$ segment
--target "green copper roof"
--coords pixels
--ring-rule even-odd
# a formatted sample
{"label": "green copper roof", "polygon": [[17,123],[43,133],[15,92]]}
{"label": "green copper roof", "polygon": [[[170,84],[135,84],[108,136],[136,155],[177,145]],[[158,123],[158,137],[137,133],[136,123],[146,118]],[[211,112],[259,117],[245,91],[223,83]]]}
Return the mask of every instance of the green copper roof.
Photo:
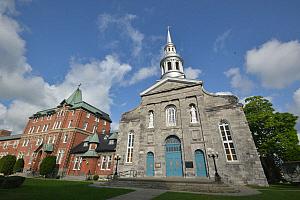
{"label": "green copper roof", "polygon": [[118,132],[115,132],[111,133],[111,135],[109,137],[110,140],[117,140],[118,138]]}
{"label": "green copper roof", "polygon": [[99,155],[94,151],[96,150],[88,150],[88,151],[80,155],[82,157],[99,157]]}
{"label": "green copper roof", "polygon": [[89,142],[90,143],[99,143],[99,138],[97,133],[93,134],[91,137],[90,135]]}
{"label": "green copper roof", "polygon": [[[58,107],[62,106],[65,103],[69,104],[73,110],[77,109],[82,108],[96,115],[96,116],[111,122],[111,120],[108,114],[93,106],[89,104],[82,100],[82,93],[80,89],[78,87],[68,98],[63,100]],[[42,116],[49,114],[52,114],[56,112],[57,108],[50,108],[52,109],[47,109],[40,111],[39,111],[32,116],[30,118]]]}
{"label": "green copper roof", "polygon": [[67,100],[66,98],[66,103],[73,105],[77,103],[83,102],[82,101],[82,93],[80,89],[78,87]]}

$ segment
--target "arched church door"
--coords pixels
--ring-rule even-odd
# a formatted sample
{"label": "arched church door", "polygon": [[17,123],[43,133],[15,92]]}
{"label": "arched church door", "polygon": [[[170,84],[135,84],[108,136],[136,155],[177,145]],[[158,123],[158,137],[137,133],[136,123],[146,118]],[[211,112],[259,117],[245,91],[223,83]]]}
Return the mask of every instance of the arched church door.
{"label": "arched church door", "polygon": [[148,152],[147,155],[147,157],[146,166],[147,164],[146,169],[146,175],[149,176],[154,176],[154,154],[152,152]]}
{"label": "arched church door", "polygon": [[167,138],[165,142],[166,143],[165,148],[166,169],[166,176],[183,176],[182,164],[181,149],[181,143],[179,139],[175,136],[171,136]]}
{"label": "arched church door", "polygon": [[203,151],[198,149],[198,150],[195,151],[195,155],[196,169],[196,176],[206,177],[207,176],[206,165]]}

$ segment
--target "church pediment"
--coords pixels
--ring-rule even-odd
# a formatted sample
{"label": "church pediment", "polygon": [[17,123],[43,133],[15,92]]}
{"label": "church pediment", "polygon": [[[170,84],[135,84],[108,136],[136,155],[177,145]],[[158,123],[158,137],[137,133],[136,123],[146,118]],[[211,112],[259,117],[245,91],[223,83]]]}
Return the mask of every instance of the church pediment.
{"label": "church pediment", "polygon": [[155,84],[149,88],[140,93],[141,96],[143,96],[157,93],[169,91],[175,89],[179,89],[192,86],[195,85],[202,85],[202,81],[185,79],[179,78],[166,78],[159,81]]}

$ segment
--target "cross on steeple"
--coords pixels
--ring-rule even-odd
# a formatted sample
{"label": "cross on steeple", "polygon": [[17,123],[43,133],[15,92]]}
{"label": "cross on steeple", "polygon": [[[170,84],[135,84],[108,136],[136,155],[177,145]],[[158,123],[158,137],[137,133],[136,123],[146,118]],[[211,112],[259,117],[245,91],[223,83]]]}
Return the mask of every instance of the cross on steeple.
{"label": "cross on steeple", "polygon": [[78,89],[79,89],[82,84],[80,83],[79,82]]}

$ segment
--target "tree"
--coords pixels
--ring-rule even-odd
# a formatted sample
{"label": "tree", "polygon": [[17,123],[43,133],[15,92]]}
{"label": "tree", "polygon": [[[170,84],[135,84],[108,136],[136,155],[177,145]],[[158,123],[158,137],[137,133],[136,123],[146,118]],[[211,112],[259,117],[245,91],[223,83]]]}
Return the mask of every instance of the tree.
{"label": "tree", "polygon": [[40,174],[45,176],[46,177],[52,176],[55,171],[56,165],[56,156],[48,156],[43,159],[41,164],[40,165]]}
{"label": "tree", "polygon": [[298,142],[297,132],[295,128],[297,117],[289,113],[283,113],[275,112],[272,103],[260,96],[255,96],[245,99],[246,104],[244,107],[244,111],[255,143],[261,158],[264,169],[269,182],[275,182],[281,179],[280,170],[280,166],[284,161],[299,160],[300,158],[300,148]]}
{"label": "tree", "polygon": [[7,155],[1,158],[0,170],[0,173],[2,173],[6,176],[12,174],[13,172],[13,168],[16,161],[16,157],[13,155]]}
{"label": "tree", "polygon": [[17,160],[13,168],[13,171],[16,172],[21,172],[23,170],[24,166],[24,160],[25,159],[21,158]]}

